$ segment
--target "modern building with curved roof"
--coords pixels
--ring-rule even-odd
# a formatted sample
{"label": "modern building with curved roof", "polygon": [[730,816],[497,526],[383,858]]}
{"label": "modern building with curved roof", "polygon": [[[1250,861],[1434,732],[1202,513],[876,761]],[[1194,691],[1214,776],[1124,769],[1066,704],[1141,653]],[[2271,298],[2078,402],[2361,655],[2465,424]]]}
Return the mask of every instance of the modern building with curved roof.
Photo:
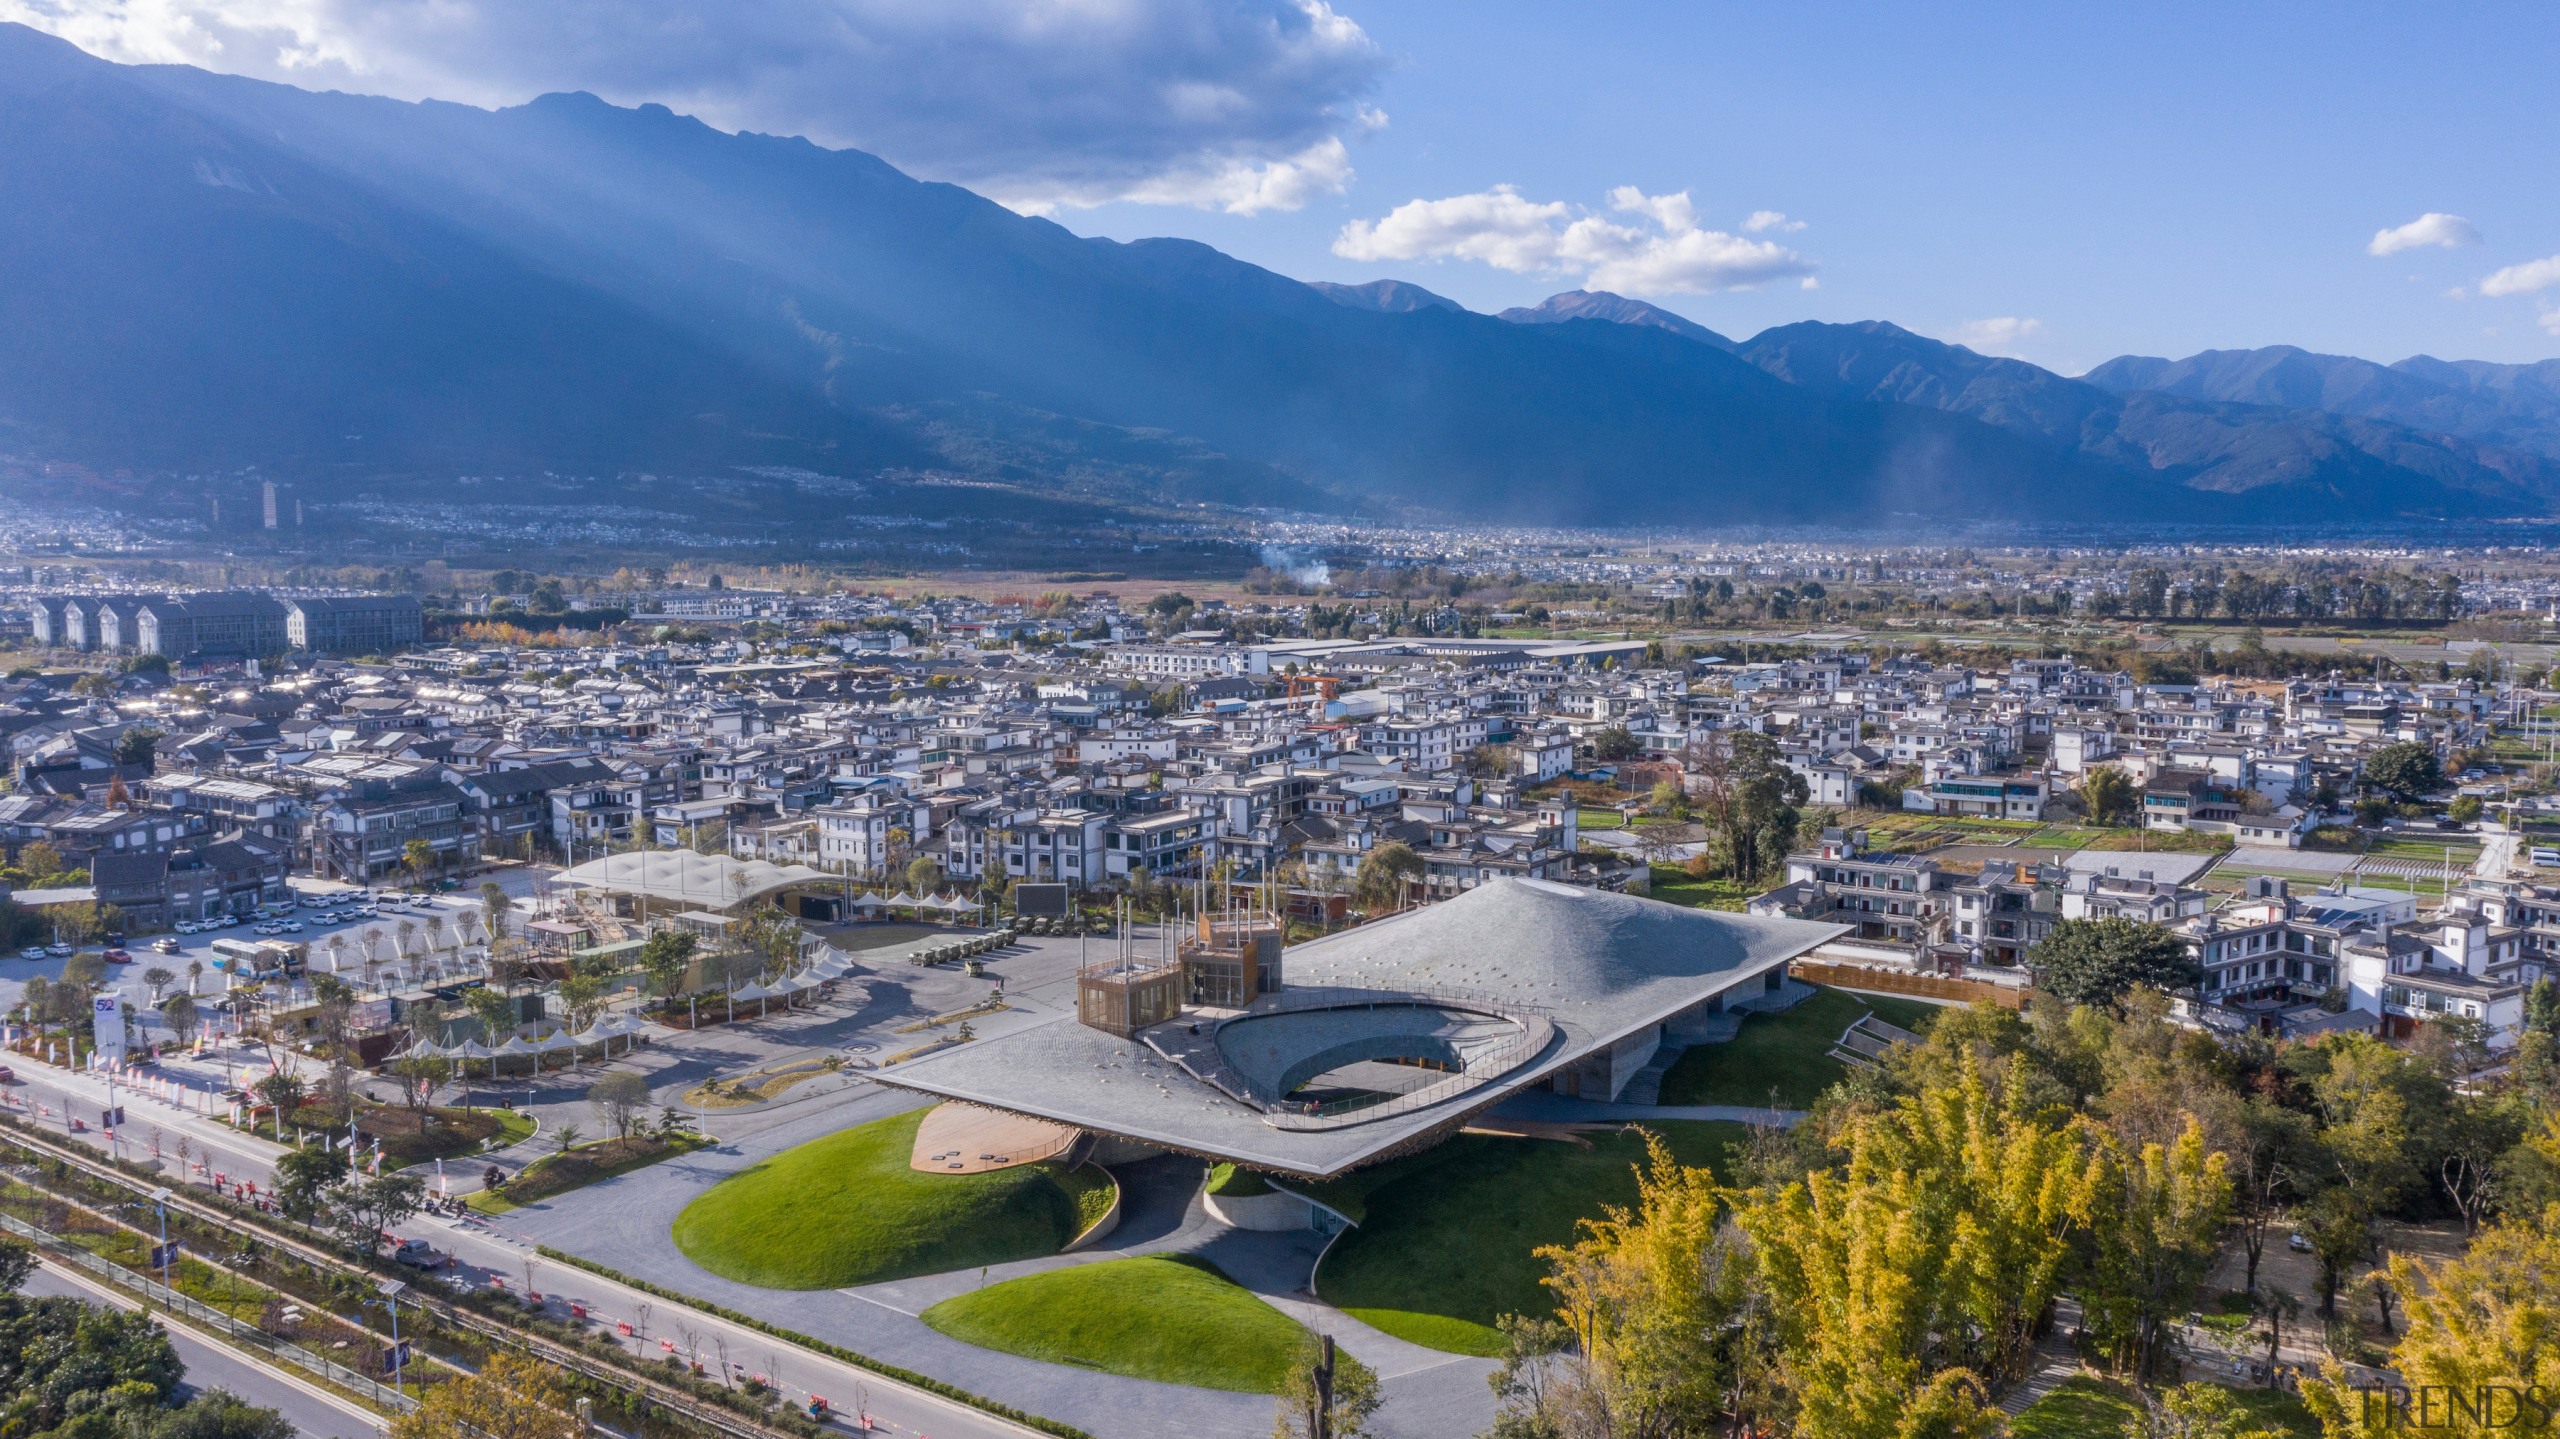
{"label": "modern building with curved roof", "polygon": [[[1074,1126],[1104,1136],[1308,1178],[1323,1178],[1438,1142],[1482,1110],[1532,1088],[1610,1100],[1652,1059],[1668,1028],[1780,986],[1788,962],[1849,931],[1841,925],[1704,910],[1539,880],[1499,879],[1444,902],[1287,950],[1280,979],[1240,1010],[1145,1004],[1122,1032],[1065,1018],[887,1068],[873,1076],[882,1084]],[[1088,988],[1112,994],[1147,985],[1178,993],[1179,971],[1139,961],[1089,971]]]}
{"label": "modern building with curved roof", "polygon": [[725,855],[706,855],[687,850],[643,850],[604,856],[569,868],[557,876],[558,883],[690,909],[731,911],[794,887],[841,882],[835,875],[803,865],[777,865],[763,860],[741,860]]}

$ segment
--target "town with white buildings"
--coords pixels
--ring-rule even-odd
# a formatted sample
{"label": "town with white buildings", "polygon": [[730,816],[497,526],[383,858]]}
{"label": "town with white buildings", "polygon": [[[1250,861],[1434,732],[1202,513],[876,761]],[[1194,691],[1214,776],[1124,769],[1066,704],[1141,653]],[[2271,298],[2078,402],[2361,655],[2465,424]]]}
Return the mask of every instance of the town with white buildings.
{"label": "town with white buildings", "polygon": [[[1310,933],[1340,928],[1383,902],[1359,878],[1382,846],[1411,857],[1384,904],[1431,904],[1506,876],[1645,893],[1659,876],[1716,875],[1727,907],[1854,926],[1818,958],[1998,985],[2031,983],[2036,945],[2058,920],[2120,916],[2177,932],[2200,968],[2181,1010],[2205,1025],[2294,1035],[2353,1025],[2396,1034],[2446,1016],[2478,1021],[2495,1047],[2522,1025],[2524,994],[2560,953],[2560,884],[2524,833],[2546,808],[2525,770],[2486,758],[2531,728],[2530,696],[2487,678],[2143,681],[2058,658],[1976,667],[1812,638],[1760,660],[1630,639],[1409,635],[1307,639],[1305,606],[1208,604],[1126,609],[1108,592],[1030,603],[695,590],[636,606],[665,621],[574,646],[425,642],[413,599],[73,594],[29,606],[30,637],[61,660],[0,681],[14,792],[0,801],[0,834],[13,852],[39,843],[90,884],[60,891],[116,909],[129,935],[269,911],[296,875],[360,886],[465,881],[499,864],[569,864],[630,849],[682,849],[823,871],[843,884],[798,898],[804,917],[837,920],[865,884],[996,898],[1012,883],[1059,884],[1091,905],[1204,887],[1265,894]],[[1793,776],[1788,852],[1755,873],[1731,873],[1709,815],[1741,734]],[[2382,803],[2365,766],[2390,748],[2423,750],[2441,781]]]}

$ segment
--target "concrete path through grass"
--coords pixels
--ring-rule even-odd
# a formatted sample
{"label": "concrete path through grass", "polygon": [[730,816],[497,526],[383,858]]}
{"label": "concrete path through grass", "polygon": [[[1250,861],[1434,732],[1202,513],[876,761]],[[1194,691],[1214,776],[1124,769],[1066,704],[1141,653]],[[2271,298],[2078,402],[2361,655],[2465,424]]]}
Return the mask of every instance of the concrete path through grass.
{"label": "concrete path through grass", "polygon": [[1123,1187],[1123,1221],[1107,1240],[1085,1251],[1028,1259],[995,1266],[861,1286],[844,1291],[866,1301],[913,1316],[946,1299],[1009,1280],[1088,1263],[1157,1254],[1188,1254],[1207,1260],[1237,1284],[1316,1332],[1333,1334],[1342,1347],[1389,1379],[1453,1363],[1488,1364],[1417,1345],[1380,1331],[1317,1300],[1308,1287],[1325,1242],[1312,1231],[1261,1232],[1232,1229],[1209,1217],[1200,1193],[1206,1175],[1199,1161],[1166,1157],[1115,1169]]}

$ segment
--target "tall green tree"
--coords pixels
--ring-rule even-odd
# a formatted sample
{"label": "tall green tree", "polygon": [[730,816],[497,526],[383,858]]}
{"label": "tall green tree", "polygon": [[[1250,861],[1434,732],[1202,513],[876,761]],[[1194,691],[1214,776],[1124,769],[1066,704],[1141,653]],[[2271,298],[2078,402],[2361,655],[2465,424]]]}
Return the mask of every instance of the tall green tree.
{"label": "tall green tree", "polygon": [[2443,786],[2443,770],[2435,751],[2427,744],[2411,741],[2382,746],[2367,757],[2361,769],[2361,779],[2367,786],[2387,793],[2404,803],[2412,802]]}
{"label": "tall green tree", "polygon": [[1372,911],[1391,909],[1401,903],[1408,885],[1422,877],[1424,866],[1420,856],[1408,846],[1395,840],[1373,846],[1365,855],[1354,875],[1353,892],[1363,907]]}
{"label": "tall green tree", "polygon": [[687,976],[696,947],[695,937],[689,933],[669,930],[652,935],[643,943],[639,956],[640,965],[647,976],[652,991],[664,999],[671,1000],[680,992]]}
{"label": "tall green tree", "polygon": [[2077,787],[2077,792],[2091,821],[2101,824],[2127,823],[2138,817],[2139,797],[2135,787],[2122,769],[2112,764],[2100,764],[2084,771]]}
{"label": "tall green tree", "polygon": [[2162,926],[2114,917],[2091,920],[2062,920],[2027,954],[2028,963],[2036,970],[2038,988],[2068,1004],[2110,1006],[2138,987],[2169,991],[2197,984],[2201,971],[2181,940]]}
{"label": "tall green tree", "polygon": [[323,1144],[298,1147],[281,1156],[275,1166],[278,1205],[288,1217],[309,1224],[324,1212],[328,1192],[346,1178],[349,1166],[342,1152]]}
{"label": "tall green tree", "polygon": [[1640,757],[1644,751],[1642,743],[1625,726],[1612,726],[1593,733],[1591,744],[1594,758],[1604,763],[1614,763]]}
{"label": "tall green tree", "polygon": [[1385,1401],[1376,1371],[1337,1347],[1332,1353],[1329,1374],[1324,1372],[1323,1342],[1310,1334],[1297,1353],[1279,1391],[1273,1434],[1279,1439],[1369,1439],[1371,1422]]}
{"label": "tall green tree", "polygon": [[1690,767],[1696,781],[1695,811],[1709,832],[1711,847],[1725,873],[1742,880],[1757,880],[1774,868],[1793,845],[1802,822],[1800,809],[1811,793],[1803,776],[1787,766],[1774,740],[1750,730],[1724,731],[1691,752]]}

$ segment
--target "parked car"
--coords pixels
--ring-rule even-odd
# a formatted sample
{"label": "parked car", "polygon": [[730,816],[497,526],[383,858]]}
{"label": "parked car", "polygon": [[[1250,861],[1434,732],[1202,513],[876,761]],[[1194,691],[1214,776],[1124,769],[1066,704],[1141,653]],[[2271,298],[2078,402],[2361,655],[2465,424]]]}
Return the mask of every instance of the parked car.
{"label": "parked car", "polygon": [[2299,1253],[2308,1253],[2313,1252],[2314,1247],[2310,1240],[2302,1233],[2296,1232],[2289,1234],[2287,1242],[2289,1250]]}
{"label": "parked car", "polygon": [[67,958],[75,954],[75,947],[68,944],[56,943],[46,948],[46,954],[55,957]]}
{"label": "parked car", "polygon": [[47,957],[47,951],[45,947],[38,945],[23,948],[20,954],[21,959],[40,960]]}

